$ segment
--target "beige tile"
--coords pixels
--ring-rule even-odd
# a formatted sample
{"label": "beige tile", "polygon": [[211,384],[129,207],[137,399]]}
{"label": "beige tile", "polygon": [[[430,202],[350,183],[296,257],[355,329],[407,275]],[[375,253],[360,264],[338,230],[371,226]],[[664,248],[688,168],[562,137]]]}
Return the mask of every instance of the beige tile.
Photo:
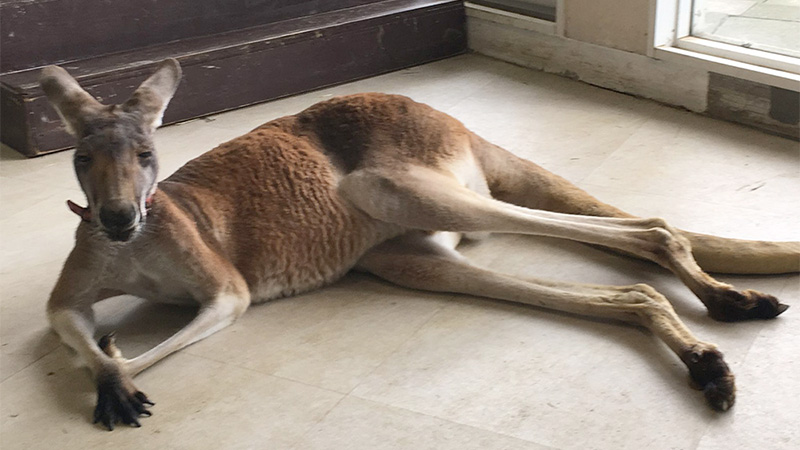
{"label": "beige tile", "polygon": [[800,228],[793,225],[800,223],[800,215],[796,215],[786,204],[794,202],[791,192],[783,192],[766,201],[770,202],[761,210],[740,207],[717,203],[712,195],[707,201],[665,193],[644,193],[640,191],[627,189],[623,183],[611,187],[594,185],[587,183],[578,183],[581,187],[599,199],[640,217],[662,217],[672,225],[685,230],[732,238],[760,240],[800,240]]}
{"label": "beige tile", "polygon": [[[4,194],[16,191],[14,199],[2,201],[4,216],[0,221],[0,297],[0,380],[4,380],[46,354],[55,347],[57,340],[49,330],[45,314],[45,305],[65,258],[73,245],[74,230],[78,224],[78,218],[69,212],[63,201],[67,198],[79,199],[79,193],[73,190],[53,188],[45,184],[35,183],[20,179],[4,178],[0,189]],[[30,198],[31,202],[25,203],[24,198]]]}
{"label": "beige tile", "polygon": [[402,290],[364,276],[353,276],[332,287],[308,294],[251,307],[247,314],[231,327],[188,349],[190,353],[340,392],[347,393],[407,339],[441,307],[449,296]]}
{"label": "beige tile", "polygon": [[790,220],[800,217],[800,199],[792,193],[800,191],[800,156],[796,142],[779,137],[760,134],[739,126],[697,116],[689,113],[664,109],[645,124],[586,178],[581,182],[592,185],[624,189],[641,193],[673,196],[677,199],[689,199],[785,215]]}
{"label": "beige tile", "polygon": [[43,200],[19,211],[9,218],[0,220],[0,246],[4,255],[0,262],[0,273],[14,272],[22,276],[27,268],[47,262],[64,260],[74,244],[74,233],[79,223],[80,219],[66,208],[65,201],[70,198],[77,199],[78,192],[61,189],[54,189],[52,194]]}
{"label": "beige tile", "polygon": [[73,151],[63,151],[40,157],[28,159],[4,145],[0,154],[0,179],[18,179],[47,185],[53,188],[69,189],[77,186],[73,172],[72,157]]}
{"label": "beige tile", "polygon": [[42,188],[41,183],[32,182],[20,179],[16,179],[9,176],[0,179],[0,220],[5,220],[32,206],[45,200],[52,195],[52,189]]}
{"label": "beige tile", "polygon": [[[800,318],[796,315],[787,315],[764,329],[755,341],[737,375],[737,405],[730,414],[711,422],[708,430],[699,445],[698,450],[718,450],[736,448],[766,448],[778,450],[795,449],[800,441],[800,430],[797,426],[796,413],[800,408],[800,394],[797,389],[800,384],[800,359],[798,355],[797,342],[800,337]],[[795,305],[800,298],[795,295]]]}
{"label": "beige tile", "polygon": [[539,311],[534,309],[465,298],[437,314],[410,341],[352,392],[355,396],[542,444],[560,448],[639,448],[659,445],[663,435],[670,435],[674,448],[691,448],[699,441],[711,413],[703,403],[702,395],[688,388],[683,367],[674,355],[640,329]]}
{"label": "beige tile", "polygon": [[578,84],[553,75],[517,69],[507,77],[499,78],[480,91],[447,111],[461,120],[466,126],[486,139],[565,177],[572,181],[579,181],[622,145],[645,121],[650,111],[658,106],[651,103]]}
{"label": "beige tile", "polygon": [[299,450],[325,449],[338,450],[342,449],[355,450],[410,449],[428,450],[486,450],[543,450],[549,447],[498,434],[397,408],[394,408],[352,397],[347,397],[341,402],[318,424],[307,433],[293,448]]}
{"label": "beige tile", "polygon": [[128,295],[124,295],[105,300],[95,305],[94,309],[97,326],[96,336],[99,337],[112,332],[116,333],[118,346],[126,358],[132,358],[152,348],[165,340],[188,324],[197,315],[197,308],[193,306],[182,306],[157,303]]}
{"label": "beige tile", "polygon": [[53,350],[58,344],[58,338],[50,331],[45,312],[45,305],[56,278],[60,271],[60,264],[54,263],[37,265],[20,272],[8,273],[0,273],[0,285],[2,289],[0,296],[0,362],[0,380],[6,379]]}
{"label": "beige tile", "polygon": [[175,355],[137,378],[137,385],[157,404],[152,409],[154,416],[142,419],[142,428],[134,429],[121,425],[111,434],[90,423],[95,397],[87,372],[69,366],[65,350],[59,350],[4,382],[0,422],[3,448],[74,448],[97,449],[112,446],[116,448],[221,449],[287,448],[304,434],[316,423],[341,399],[341,395],[264,374],[237,368],[186,354]]}

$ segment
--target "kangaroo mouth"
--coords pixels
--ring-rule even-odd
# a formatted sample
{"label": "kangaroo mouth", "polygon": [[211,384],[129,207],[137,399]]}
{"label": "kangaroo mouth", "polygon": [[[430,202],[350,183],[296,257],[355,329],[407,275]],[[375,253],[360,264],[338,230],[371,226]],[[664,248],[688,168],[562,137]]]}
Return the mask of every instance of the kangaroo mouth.
{"label": "kangaroo mouth", "polygon": [[129,240],[134,234],[137,230],[139,226],[134,226],[123,230],[116,230],[104,229],[104,231],[110,240],[117,242],[125,242]]}

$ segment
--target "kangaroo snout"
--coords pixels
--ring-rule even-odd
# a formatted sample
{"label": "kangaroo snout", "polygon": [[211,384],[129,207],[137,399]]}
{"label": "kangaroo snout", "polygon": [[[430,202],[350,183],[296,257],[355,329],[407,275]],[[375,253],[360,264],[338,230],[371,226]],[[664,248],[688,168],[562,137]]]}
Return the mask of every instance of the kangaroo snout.
{"label": "kangaroo snout", "polygon": [[101,207],[99,214],[99,219],[102,225],[113,240],[127,240],[138,223],[138,212],[136,207],[133,203],[118,201],[111,201]]}

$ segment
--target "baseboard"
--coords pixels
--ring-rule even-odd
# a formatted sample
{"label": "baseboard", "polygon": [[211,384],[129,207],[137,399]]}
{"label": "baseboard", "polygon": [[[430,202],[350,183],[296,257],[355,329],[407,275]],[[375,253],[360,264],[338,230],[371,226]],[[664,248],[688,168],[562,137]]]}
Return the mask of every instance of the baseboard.
{"label": "baseboard", "polygon": [[[484,9],[468,8],[466,12],[469,48],[478,53],[516,64],[560,75],[612,90],[651,99],[721,119],[735,122],[793,139],[798,139],[800,128],[791,110],[797,102],[798,91],[783,87],[774,87],[746,80],[732,81],[732,76],[719,74],[689,58],[655,58],[566,38],[539,24],[529,24],[509,19],[508,14],[500,12],[492,14]],[[740,90],[739,94],[734,93],[731,89]]]}
{"label": "baseboard", "polygon": [[469,48],[475,52],[523,66],[561,75],[601,87],[648,98],[699,112],[706,111],[707,71],[674,64],[668,64],[643,55],[590,44],[527,28],[510,26],[504,18],[490,19],[485,14],[477,15],[467,10],[467,25]]}

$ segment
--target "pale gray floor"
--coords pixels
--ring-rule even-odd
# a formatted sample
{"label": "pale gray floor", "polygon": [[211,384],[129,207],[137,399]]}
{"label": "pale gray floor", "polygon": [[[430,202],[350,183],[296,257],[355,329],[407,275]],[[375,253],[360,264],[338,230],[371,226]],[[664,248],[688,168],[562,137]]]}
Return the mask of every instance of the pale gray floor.
{"label": "pale gray floor", "polygon": [[[5,149],[0,167],[2,203],[0,210],[1,374],[0,427],[2,449],[495,449],[788,449],[800,446],[796,416],[800,406],[800,290],[798,276],[721,277],[726,281],[768,292],[795,306],[776,321],[729,324],[713,322],[689,291],[657,266],[618,257],[575,243],[530,237],[496,236],[462,249],[479,264],[513,274],[610,284],[650,283],[672,299],[679,314],[700,337],[719,344],[736,374],[739,388],[737,406],[725,415],[708,410],[701,394],[689,388],[684,366],[646,330],[476,298],[407,291],[366,276],[352,276],[325,290],[254,307],[235,325],[171,357],[136,378],[139,387],[158,404],[139,430],[121,426],[111,434],[89,423],[96,394],[85,370],[75,368],[68,352],[48,329],[43,307],[68,251],[78,219],[64,205],[65,199],[84,200],[71,172],[71,151],[26,161]],[[365,91],[400,92],[452,114],[481,135],[564,176],[603,199],[642,216],[660,215],[683,228],[735,237],[800,240],[800,153],[796,142],[549,75],[470,55],[162,129],[155,135],[165,176],[189,159],[268,120],[294,112],[333,95]],[[190,318],[191,312],[123,297],[98,305],[100,333],[117,329],[122,350],[131,357],[163,339]]]}

